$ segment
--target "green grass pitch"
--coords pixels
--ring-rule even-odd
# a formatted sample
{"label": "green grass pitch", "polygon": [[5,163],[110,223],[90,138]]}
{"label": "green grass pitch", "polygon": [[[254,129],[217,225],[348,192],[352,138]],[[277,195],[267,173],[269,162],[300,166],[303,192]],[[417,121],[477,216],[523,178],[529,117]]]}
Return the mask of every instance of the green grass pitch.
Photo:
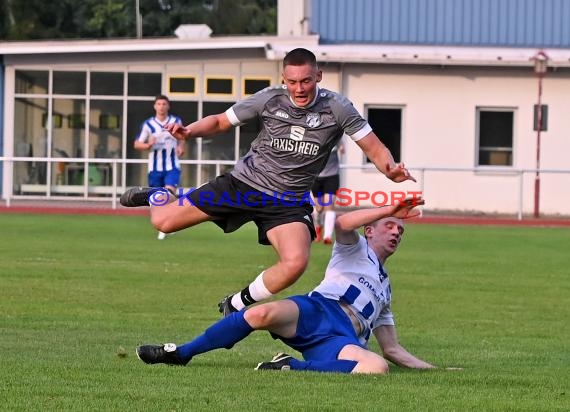
{"label": "green grass pitch", "polygon": [[[249,225],[228,236],[212,224],[204,224],[159,241],[147,218],[139,216],[80,216],[0,214],[0,409],[14,411],[388,411],[565,411],[569,409],[570,355],[570,230],[550,228],[408,225],[399,251],[388,263],[393,289],[393,306],[401,342],[411,352],[440,366],[463,366],[464,371],[410,371],[393,366],[388,376],[357,376],[334,374],[253,371],[256,364],[287,348],[264,332],[256,332],[231,350],[219,350],[197,357],[185,368],[142,364],[133,353],[139,343],[186,342],[219,318],[217,303],[221,297],[244,286],[275,259],[273,248],[257,245],[255,226]],[[320,281],[331,248],[315,243],[309,269],[300,281],[280,296],[306,292]],[[127,356],[117,356],[124,347]]]}

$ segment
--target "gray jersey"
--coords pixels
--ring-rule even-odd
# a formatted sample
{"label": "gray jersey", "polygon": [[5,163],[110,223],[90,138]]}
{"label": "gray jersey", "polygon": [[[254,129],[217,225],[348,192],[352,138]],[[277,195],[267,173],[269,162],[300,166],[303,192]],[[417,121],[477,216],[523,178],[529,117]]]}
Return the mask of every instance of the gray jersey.
{"label": "gray jersey", "polygon": [[340,174],[340,164],[338,150],[338,146],[335,146],[332,150],[325,166],[318,176],[319,178],[326,177],[334,176]]}
{"label": "gray jersey", "polygon": [[268,194],[279,196],[286,195],[291,198],[300,199],[307,198],[314,180],[326,163],[330,153],[345,133],[355,141],[359,140],[369,134],[372,130],[369,124],[357,111],[349,100],[335,92],[323,89],[318,89],[315,101],[305,108],[299,108],[291,102],[285,85],[265,89],[248,98],[238,102],[225,112],[233,126],[245,123],[256,118],[260,119],[262,125],[260,133],[252,143],[249,152],[238,161],[232,172],[233,176],[254,188]]}

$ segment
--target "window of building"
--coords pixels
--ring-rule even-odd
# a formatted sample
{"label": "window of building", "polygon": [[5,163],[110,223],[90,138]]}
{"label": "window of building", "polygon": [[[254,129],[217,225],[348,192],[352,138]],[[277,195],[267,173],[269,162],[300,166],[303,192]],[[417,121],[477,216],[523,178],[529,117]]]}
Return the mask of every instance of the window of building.
{"label": "window of building", "polygon": [[175,77],[169,77],[169,93],[175,93],[196,94],[196,78],[187,76],[179,76]]}
{"label": "window of building", "polygon": [[74,95],[86,95],[86,72],[82,71],[53,71],[53,94]]}
{"label": "window of building", "polygon": [[92,99],[90,106],[90,116],[88,150],[88,157],[93,158],[121,158],[122,131],[121,127],[122,111],[122,101],[118,100],[98,100]]}
{"label": "window of building", "polygon": [[15,92],[22,94],[48,94],[49,75],[49,71],[23,70],[17,70],[15,74]]}
{"label": "window of building", "polygon": [[[18,135],[14,143],[14,156],[19,157],[45,157],[48,152],[48,125],[47,118],[48,102],[47,98],[27,98],[17,97],[14,102],[14,121],[18,128]],[[20,161],[14,162],[13,177],[13,186],[14,194],[24,194],[32,192],[42,194],[46,193],[46,183],[48,166],[47,162],[37,161]],[[46,119],[45,126],[42,120]]]}
{"label": "window of building", "polygon": [[124,87],[124,74],[120,72],[91,72],[90,87],[90,91],[92,95],[122,96]]}
{"label": "window of building", "polygon": [[[202,138],[202,143],[201,160],[213,160],[236,161],[235,133],[236,134],[234,127],[226,132],[215,136]],[[233,102],[203,102],[203,117],[224,112],[235,103]],[[218,170],[216,169],[216,165],[204,165],[201,171],[204,182],[213,178],[219,173],[223,173],[232,166],[227,165]]]}
{"label": "window of building", "polygon": [[[210,137],[204,137],[202,140],[202,159],[209,160],[235,160],[235,132],[233,128],[228,131],[218,135]],[[232,102],[203,102],[203,117],[224,112],[235,103]]]}
{"label": "window of building", "polygon": [[477,113],[478,145],[478,154],[477,165],[482,166],[513,166],[513,135],[514,111],[510,109],[490,109],[478,108]]}
{"label": "window of building", "polygon": [[206,94],[227,95],[234,95],[234,78],[208,77],[206,80]]}
{"label": "window of building", "polygon": [[[162,93],[180,95],[171,97],[171,113],[180,116],[185,125],[212,114],[222,113],[234,104],[240,81],[240,93],[251,95],[271,85],[271,78],[258,70],[246,77],[224,76],[215,73],[236,73],[232,70],[223,71],[217,66],[206,73],[214,73],[204,82],[198,77],[175,74],[165,82],[162,73],[139,70],[131,72],[118,70],[67,70],[57,67],[42,70],[14,69],[14,117],[10,120],[18,129],[9,137],[14,139],[14,154],[18,159],[13,162],[13,196],[99,197],[112,195],[111,185],[114,180],[121,187],[144,184],[147,180],[147,153],[135,151],[132,145],[143,121],[154,114],[153,107],[154,96]],[[238,128],[233,128],[221,136],[190,139],[186,144],[180,186],[188,188],[197,186],[232,167],[238,157],[245,154],[261,129],[259,121],[253,121]],[[188,99],[181,94],[198,96],[194,99]],[[31,157],[46,159],[31,161]],[[140,163],[131,161],[139,158]]]}
{"label": "window of building", "polygon": [[[400,108],[369,107],[367,110],[367,115],[368,121],[374,132],[390,151],[395,161],[400,163],[401,155],[402,116],[402,109]],[[366,159],[366,163],[370,163],[370,159]]]}
{"label": "window of building", "polygon": [[245,95],[251,95],[265,88],[270,86],[271,80],[270,78],[245,78],[244,81],[244,85],[243,89]]}
{"label": "window of building", "polygon": [[162,77],[161,73],[128,73],[128,94],[131,96],[155,96],[161,94],[161,87]]}

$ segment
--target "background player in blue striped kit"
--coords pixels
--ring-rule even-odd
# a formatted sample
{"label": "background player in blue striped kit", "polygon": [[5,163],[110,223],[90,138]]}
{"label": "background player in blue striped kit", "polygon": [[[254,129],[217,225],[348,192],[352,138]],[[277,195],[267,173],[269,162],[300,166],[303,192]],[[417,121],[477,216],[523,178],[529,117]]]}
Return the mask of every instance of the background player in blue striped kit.
{"label": "background player in blue striped kit", "polygon": [[[294,370],[306,370],[328,372],[386,374],[389,368],[387,360],[407,368],[427,369],[436,367],[411,354],[399,344],[390,305],[391,299],[391,289],[388,275],[384,266],[386,259],[394,253],[400,244],[404,230],[402,219],[416,216],[420,213],[413,207],[424,202],[420,199],[409,199],[401,204],[379,208],[355,210],[338,217],[335,224],[335,242],[332,255],[322,282],[309,295],[300,295],[273,302],[265,303],[234,313],[212,325],[204,333],[193,340],[180,346],[171,343],[163,345],[143,345],[137,348],[137,355],[144,362],[150,364],[158,363],[185,365],[196,355],[220,348],[230,348],[256,330],[268,330],[274,338],[279,339],[303,355],[303,362],[281,352],[270,361],[260,363],[256,369]],[[372,333],[381,347],[383,356],[367,349],[367,341]],[[364,237],[357,232],[364,225]]]}
{"label": "background player in blue striped kit", "polygon": [[[154,104],[155,115],[150,117],[143,122],[139,134],[134,143],[134,149],[141,151],[148,151],[148,185],[152,187],[159,187],[164,188],[174,193],[180,182],[180,176],[181,172],[180,167],[179,158],[185,154],[184,142],[176,140],[164,127],[169,124],[177,124],[182,125],[182,121],[180,117],[169,113],[170,107],[170,102],[167,96],[163,95],[159,95],[155,97]],[[166,236],[164,232],[159,231],[157,239],[162,240]]]}

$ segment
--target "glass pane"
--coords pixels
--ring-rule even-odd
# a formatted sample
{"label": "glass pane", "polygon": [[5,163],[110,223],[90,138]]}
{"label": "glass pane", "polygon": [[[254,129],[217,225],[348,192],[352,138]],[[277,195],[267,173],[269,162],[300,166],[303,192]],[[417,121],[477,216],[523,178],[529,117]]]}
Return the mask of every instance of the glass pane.
{"label": "glass pane", "polygon": [[257,92],[269,86],[270,86],[270,80],[266,79],[246,79],[244,83],[245,83],[245,87],[244,93],[247,95],[255,94]]}
{"label": "glass pane", "polygon": [[47,162],[14,161],[13,193],[17,195],[46,195],[46,180]]}
{"label": "glass pane", "polygon": [[182,170],[180,182],[180,187],[188,189],[191,188],[196,188],[204,182],[198,182],[197,177],[198,165],[182,165]]}
{"label": "glass pane", "polygon": [[172,93],[195,93],[195,77],[171,77],[169,80],[169,91]]}
{"label": "glass pane", "polygon": [[14,109],[14,124],[17,125],[14,134],[14,155],[17,157],[45,157],[48,153],[47,149],[48,145],[47,136],[47,131],[44,126],[45,121],[47,118],[47,113],[48,99],[30,99],[16,98]]}
{"label": "glass pane", "polygon": [[148,180],[147,165],[146,163],[140,164],[135,164],[128,163],[126,166],[126,185],[127,187],[143,185],[148,185]]}
{"label": "glass pane", "polygon": [[112,180],[111,165],[107,164],[97,163],[91,163],[88,165],[87,176],[87,181],[89,186],[110,186]]}
{"label": "glass pane", "polygon": [[53,104],[54,112],[60,114],[66,119],[63,123],[63,128],[54,128],[53,132],[52,157],[83,157],[85,153],[85,129],[84,125],[85,113],[85,100],[75,99],[54,99]]}
{"label": "glass pane", "polygon": [[[113,181],[113,165],[110,163],[90,163],[87,170],[88,196],[91,197],[108,197],[112,196],[113,189],[112,185]],[[117,194],[122,194],[120,179],[123,165],[117,164],[116,170],[117,176]]]}
{"label": "glass pane", "polygon": [[[128,73],[128,94],[131,96],[155,96],[161,93],[161,87],[162,75],[159,73]],[[152,108],[152,103],[150,107]]]}
{"label": "glass pane", "polygon": [[486,166],[512,166],[512,151],[490,150],[481,149],[479,152],[479,165]]}
{"label": "glass pane", "polygon": [[60,71],[53,71],[53,94],[69,94],[86,95],[86,72]]}
{"label": "glass pane", "polygon": [[68,162],[59,162],[55,164],[55,185],[84,185],[84,163]]}
{"label": "glass pane", "polygon": [[[235,132],[233,128],[227,131],[227,132],[210,137],[206,137],[202,139],[202,160],[235,160]],[[224,112],[234,104],[231,102],[205,102],[203,105],[203,117],[210,115]]]}
{"label": "glass pane", "polygon": [[117,96],[123,95],[124,83],[123,85],[124,74],[120,72],[91,72],[91,80],[90,84],[91,94],[96,95],[110,95]]}
{"label": "glass pane", "polygon": [[118,158],[121,156],[122,140],[122,101],[96,100],[91,100],[90,113],[90,127],[89,129],[90,133],[88,157],[95,158]]}
{"label": "glass pane", "polygon": [[50,188],[52,195],[57,196],[82,196],[84,192],[84,163],[75,163],[62,161],[50,164],[52,165],[51,183]]}
{"label": "glass pane", "polygon": [[[131,159],[147,159],[148,155],[146,151],[142,152],[134,149],[134,142],[141,129],[142,122],[153,114],[153,100],[149,101],[128,101],[127,106],[127,116],[125,120],[127,124],[127,131],[126,158]],[[127,164],[126,169],[126,182],[127,186],[144,185],[148,185],[147,170],[147,161],[145,160],[140,164]]]}
{"label": "glass pane", "polygon": [[233,94],[233,79],[208,78],[206,80],[206,93],[213,94]]}
{"label": "glass pane", "polygon": [[[170,112],[181,117],[183,124],[187,125],[197,120],[198,118],[198,102],[193,102],[171,101],[170,108]],[[185,154],[181,158],[181,160],[186,159],[196,160],[198,158],[197,139],[189,139],[185,145]]]}
{"label": "glass pane", "polygon": [[480,111],[480,143],[479,141],[480,146],[509,148],[512,148],[513,134],[513,112],[501,111]]}
{"label": "glass pane", "polygon": [[49,75],[48,71],[22,70],[16,70],[15,75],[15,93],[36,94],[48,94],[48,89]]}
{"label": "glass pane", "polygon": [[[401,158],[401,141],[402,119],[402,110],[398,108],[370,108],[368,111],[368,121],[374,132],[390,151],[395,161],[399,162]],[[366,163],[370,163],[369,158]]]}

